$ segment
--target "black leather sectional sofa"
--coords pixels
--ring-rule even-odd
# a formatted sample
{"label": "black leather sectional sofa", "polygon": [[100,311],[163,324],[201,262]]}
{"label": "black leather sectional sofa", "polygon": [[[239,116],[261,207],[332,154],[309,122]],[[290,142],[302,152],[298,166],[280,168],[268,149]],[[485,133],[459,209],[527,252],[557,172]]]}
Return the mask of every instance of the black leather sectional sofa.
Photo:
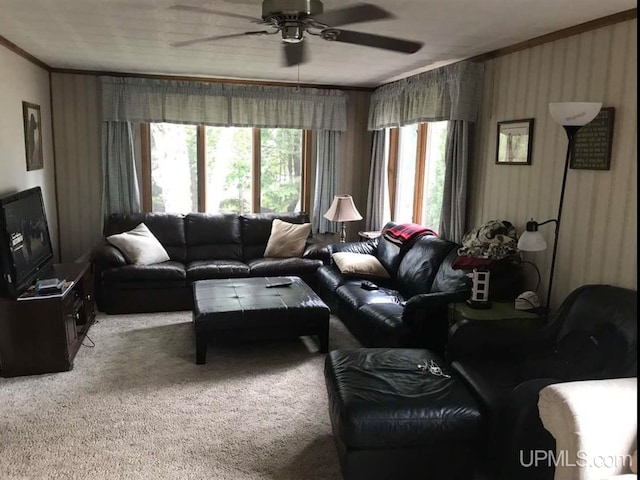
{"label": "black leather sectional sofa", "polygon": [[263,256],[271,231],[273,218],[298,224],[310,222],[307,213],[277,214],[212,214],[196,213],[190,214],[141,213],[137,214],[113,214],[106,219],[104,231],[106,236],[130,230],[143,222],[166,248],[171,261],[150,265],[128,265],[120,251],[106,242],[95,248],[92,253],[95,279],[97,305],[100,310],[109,314],[188,310],[193,306],[191,283],[196,280],[226,278],[291,275],[299,276],[313,288],[315,281],[315,272],[323,263],[311,237],[308,241],[308,247],[301,258],[264,258]]}
{"label": "black leather sectional sofa", "polygon": [[460,245],[431,235],[423,236],[401,248],[382,237],[367,241],[329,245],[329,254],[340,252],[354,252],[374,255],[391,275],[391,279],[374,281],[380,288],[376,290],[367,290],[361,287],[362,279],[344,276],[333,262],[318,269],[317,291],[321,297],[354,335],[367,347],[421,347],[442,354],[446,344],[448,328],[448,303],[466,300],[470,294],[470,280],[466,275],[467,271],[452,268]]}

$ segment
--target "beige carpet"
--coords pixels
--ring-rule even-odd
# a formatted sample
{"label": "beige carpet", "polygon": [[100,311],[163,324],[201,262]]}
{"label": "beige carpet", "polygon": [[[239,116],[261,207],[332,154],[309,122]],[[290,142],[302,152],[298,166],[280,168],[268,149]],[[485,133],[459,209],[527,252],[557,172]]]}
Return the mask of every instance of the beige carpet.
{"label": "beige carpet", "polygon": [[[207,365],[195,365],[193,332],[189,312],[100,317],[89,333],[95,348],[81,347],[71,372],[0,380],[0,474],[1,478],[182,479],[234,479],[323,480],[340,479],[338,462],[331,434],[323,372],[324,355],[308,351],[315,345],[300,340],[209,348]],[[338,321],[332,319],[330,348],[358,347],[357,343]]]}

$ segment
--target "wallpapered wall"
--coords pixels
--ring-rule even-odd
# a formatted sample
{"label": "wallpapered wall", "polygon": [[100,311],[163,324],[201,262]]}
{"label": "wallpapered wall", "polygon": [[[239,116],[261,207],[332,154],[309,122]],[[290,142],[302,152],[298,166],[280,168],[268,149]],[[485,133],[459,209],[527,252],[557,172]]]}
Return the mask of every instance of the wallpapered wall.
{"label": "wallpapered wall", "polygon": [[[52,130],[49,85],[49,75],[47,71],[37,66],[6,48],[0,46],[0,100],[0,153],[0,196],[37,186],[41,186],[52,241],[56,257],[58,248],[57,235],[57,222],[54,161],[52,142]],[[42,134],[43,160],[43,169],[27,171],[26,166],[22,101],[36,104],[40,106]]]}
{"label": "wallpapered wall", "polygon": [[[615,109],[615,119],[611,168],[607,171],[569,169],[566,189],[551,305],[556,307],[570,291],[583,284],[605,283],[637,289],[637,19],[588,32],[487,61],[483,101],[478,132],[477,153],[470,180],[471,190],[468,219],[470,228],[492,219],[510,220],[522,232],[529,217],[542,222],[557,215],[567,142],[565,132],[550,116],[547,103],[561,101],[597,101]],[[497,121],[534,118],[532,166],[495,165]],[[554,229],[552,224],[540,228],[550,247],[544,252],[524,254],[526,259],[532,261],[541,269],[543,281],[538,293],[543,301],[547,291]],[[533,277],[528,288],[536,286]]]}
{"label": "wallpapered wall", "polygon": [[[58,194],[60,217],[60,236],[63,260],[72,261],[89,251],[101,238],[101,205],[102,185],[100,136],[101,132],[100,96],[99,77],[92,75],[54,73],[52,77],[53,115],[55,126],[55,144],[58,178]],[[366,129],[369,99],[369,92],[350,92],[347,105],[348,131],[343,134],[340,167],[341,193],[351,193],[359,210],[365,216],[370,147],[370,136]],[[357,240],[357,230],[363,226],[358,221],[349,225],[349,237]]]}

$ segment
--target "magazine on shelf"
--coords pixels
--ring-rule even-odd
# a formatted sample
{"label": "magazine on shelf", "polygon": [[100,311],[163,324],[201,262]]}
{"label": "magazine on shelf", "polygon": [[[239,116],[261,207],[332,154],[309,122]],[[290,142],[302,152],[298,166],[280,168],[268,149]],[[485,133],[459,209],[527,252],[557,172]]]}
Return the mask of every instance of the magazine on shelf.
{"label": "magazine on shelf", "polygon": [[54,291],[50,292],[37,291],[33,285],[17,298],[18,301],[36,299],[50,298],[63,297],[66,292],[74,285],[74,281],[66,281],[63,286],[61,290]]}

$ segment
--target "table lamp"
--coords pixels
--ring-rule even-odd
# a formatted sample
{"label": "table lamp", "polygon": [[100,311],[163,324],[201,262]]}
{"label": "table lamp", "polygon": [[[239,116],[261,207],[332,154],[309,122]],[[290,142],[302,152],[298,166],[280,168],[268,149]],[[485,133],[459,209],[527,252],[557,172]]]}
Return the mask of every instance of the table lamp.
{"label": "table lamp", "polygon": [[343,194],[341,195],[335,195],[332,203],[328,211],[324,214],[324,218],[330,221],[341,222],[340,243],[346,243],[346,233],[345,222],[361,220],[362,217],[355,206],[352,197],[349,195]]}

